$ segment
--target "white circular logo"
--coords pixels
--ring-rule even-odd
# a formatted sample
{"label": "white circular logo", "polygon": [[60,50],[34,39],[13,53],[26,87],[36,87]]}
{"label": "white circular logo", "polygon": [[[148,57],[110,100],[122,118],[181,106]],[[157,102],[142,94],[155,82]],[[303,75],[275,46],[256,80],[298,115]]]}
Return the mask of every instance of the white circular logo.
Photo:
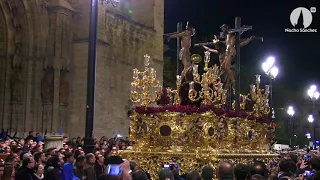
{"label": "white circular logo", "polygon": [[302,26],[302,24],[304,28],[308,28],[311,24],[313,19],[312,13],[306,8],[302,7],[299,7],[295,9],[291,12],[290,19],[291,24],[295,27],[298,28],[300,28],[295,26]]}

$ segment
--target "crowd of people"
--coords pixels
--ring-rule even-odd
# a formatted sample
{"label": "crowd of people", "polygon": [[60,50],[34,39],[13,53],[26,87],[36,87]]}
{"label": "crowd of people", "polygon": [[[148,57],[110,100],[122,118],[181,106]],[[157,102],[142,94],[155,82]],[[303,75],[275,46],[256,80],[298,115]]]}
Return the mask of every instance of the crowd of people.
{"label": "crowd of people", "polygon": [[[123,159],[121,157],[114,155],[114,151],[123,150],[132,145],[130,141],[126,138],[121,138],[117,137],[109,139],[103,137],[99,140],[95,140],[95,147],[92,153],[85,153],[82,148],[83,142],[80,137],[71,139],[65,138],[63,148],[59,149],[55,148],[44,150],[44,143],[42,138],[38,136],[33,136],[33,132],[30,132],[28,137],[24,139],[0,139],[0,180],[132,180],[145,180],[152,179],[148,173],[139,168],[136,162]],[[249,164],[233,164],[228,161],[223,161],[216,167],[205,166],[199,171],[191,171],[186,174],[182,174],[178,163],[179,159],[167,165],[159,165],[159,172],[158,177],[152,177],[161,180],[210,180],[214,179],[227,180],[274,180],[279,179],[320,180],[320,152],[306,150],[308,151],[287,151],[279,154],[279,161],[275,162],[263,162],[254,160]]]}

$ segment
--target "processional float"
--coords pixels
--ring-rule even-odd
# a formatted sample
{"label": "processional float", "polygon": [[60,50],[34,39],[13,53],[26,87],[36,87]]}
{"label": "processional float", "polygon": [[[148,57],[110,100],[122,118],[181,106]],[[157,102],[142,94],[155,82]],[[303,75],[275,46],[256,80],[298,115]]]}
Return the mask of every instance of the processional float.
{"label": "processional float", "polygon": [[[152,177],[156,177],[159,169],[163,163],[170,163],[172,158],[176,159],[179,164],[180,171],[185,172],[196,169],[200,170],[203,165],[211,165],[215,167],[223,160],[229,160],[235,163],[249,163],[255,158],[269,163],[278,157],[269,150],[275,140],[275,127],[269,125],[269,86],[261,87],[260,82],[260,75],[256,75],[256,83],[250,86],[250,93],[245,95],[238,94],[239,100],[232,100],[232,108],[227,111],[228,96],[230,88],[224,86],[221,74],[225,70],[217,65],[209,66],[210,56],[214,49],[205,51],[203,74],[199,74],[198,65],[203,59],[198,55],[189,55],[189,49],[182,49],[190,47],[188,42],[193,34],[193,29],[188,28],[181,35],[181,49],[180,58],[184,67],[182,74],[176,76],[176,89],[162,87],[156,77],[156,71],[150,65],[150,56],[144,55],[144,70],[140,72],[137,68],[133,70],[133,80],[131,84],[131,100],[136,106],[130,122],[130,139],[136,143],[127,150],[119,152],[121,156],[136,161],[142,169],[150,173]],[[238,43],[233,47],[239,51],[241,31],[237,31],[228,29],[226,43],[228,47],[228,38],[238,38]],[[221,51],[219,57],[223,52],[227,57],[229,52],[226,47],[225,52]],[[189,99],[189,104],[182,104],[185,99]]]}

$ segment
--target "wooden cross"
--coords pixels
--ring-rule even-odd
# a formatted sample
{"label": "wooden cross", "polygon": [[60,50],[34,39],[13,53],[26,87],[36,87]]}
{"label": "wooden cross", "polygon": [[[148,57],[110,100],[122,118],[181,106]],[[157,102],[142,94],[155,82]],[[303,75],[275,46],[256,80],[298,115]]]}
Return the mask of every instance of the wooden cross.
{"label": "wooden cross", "polygon": [[236,17],[235,20],[235,28],[229,30],[229,33],[235,33],[236,37],[236,66],[235,71],[237,72],[236,76],[235,93],[236,97],[235,98],[236,102],[235,107],[236,112],[240,112],[240,101],[241,103],[240,94],[240,48],[241,34],[246,31],[251,30],[252,30],[252,26],[242,26],[241,28],[241,19],[240,17]]}

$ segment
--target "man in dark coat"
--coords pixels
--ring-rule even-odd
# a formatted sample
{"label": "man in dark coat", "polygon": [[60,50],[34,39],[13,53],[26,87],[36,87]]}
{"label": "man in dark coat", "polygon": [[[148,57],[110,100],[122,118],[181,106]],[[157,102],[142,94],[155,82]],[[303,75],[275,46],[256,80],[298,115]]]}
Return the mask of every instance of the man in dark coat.
{"label": "man in dark coat", "polygon": [[18,171],[16,176],[16,180],[34,180],[38,179],[34,176],[34,171],[33,169],[35,165],[35,161],[33,157],[28,157],[24,159],[23,158],[23,163],[21,168]]}

